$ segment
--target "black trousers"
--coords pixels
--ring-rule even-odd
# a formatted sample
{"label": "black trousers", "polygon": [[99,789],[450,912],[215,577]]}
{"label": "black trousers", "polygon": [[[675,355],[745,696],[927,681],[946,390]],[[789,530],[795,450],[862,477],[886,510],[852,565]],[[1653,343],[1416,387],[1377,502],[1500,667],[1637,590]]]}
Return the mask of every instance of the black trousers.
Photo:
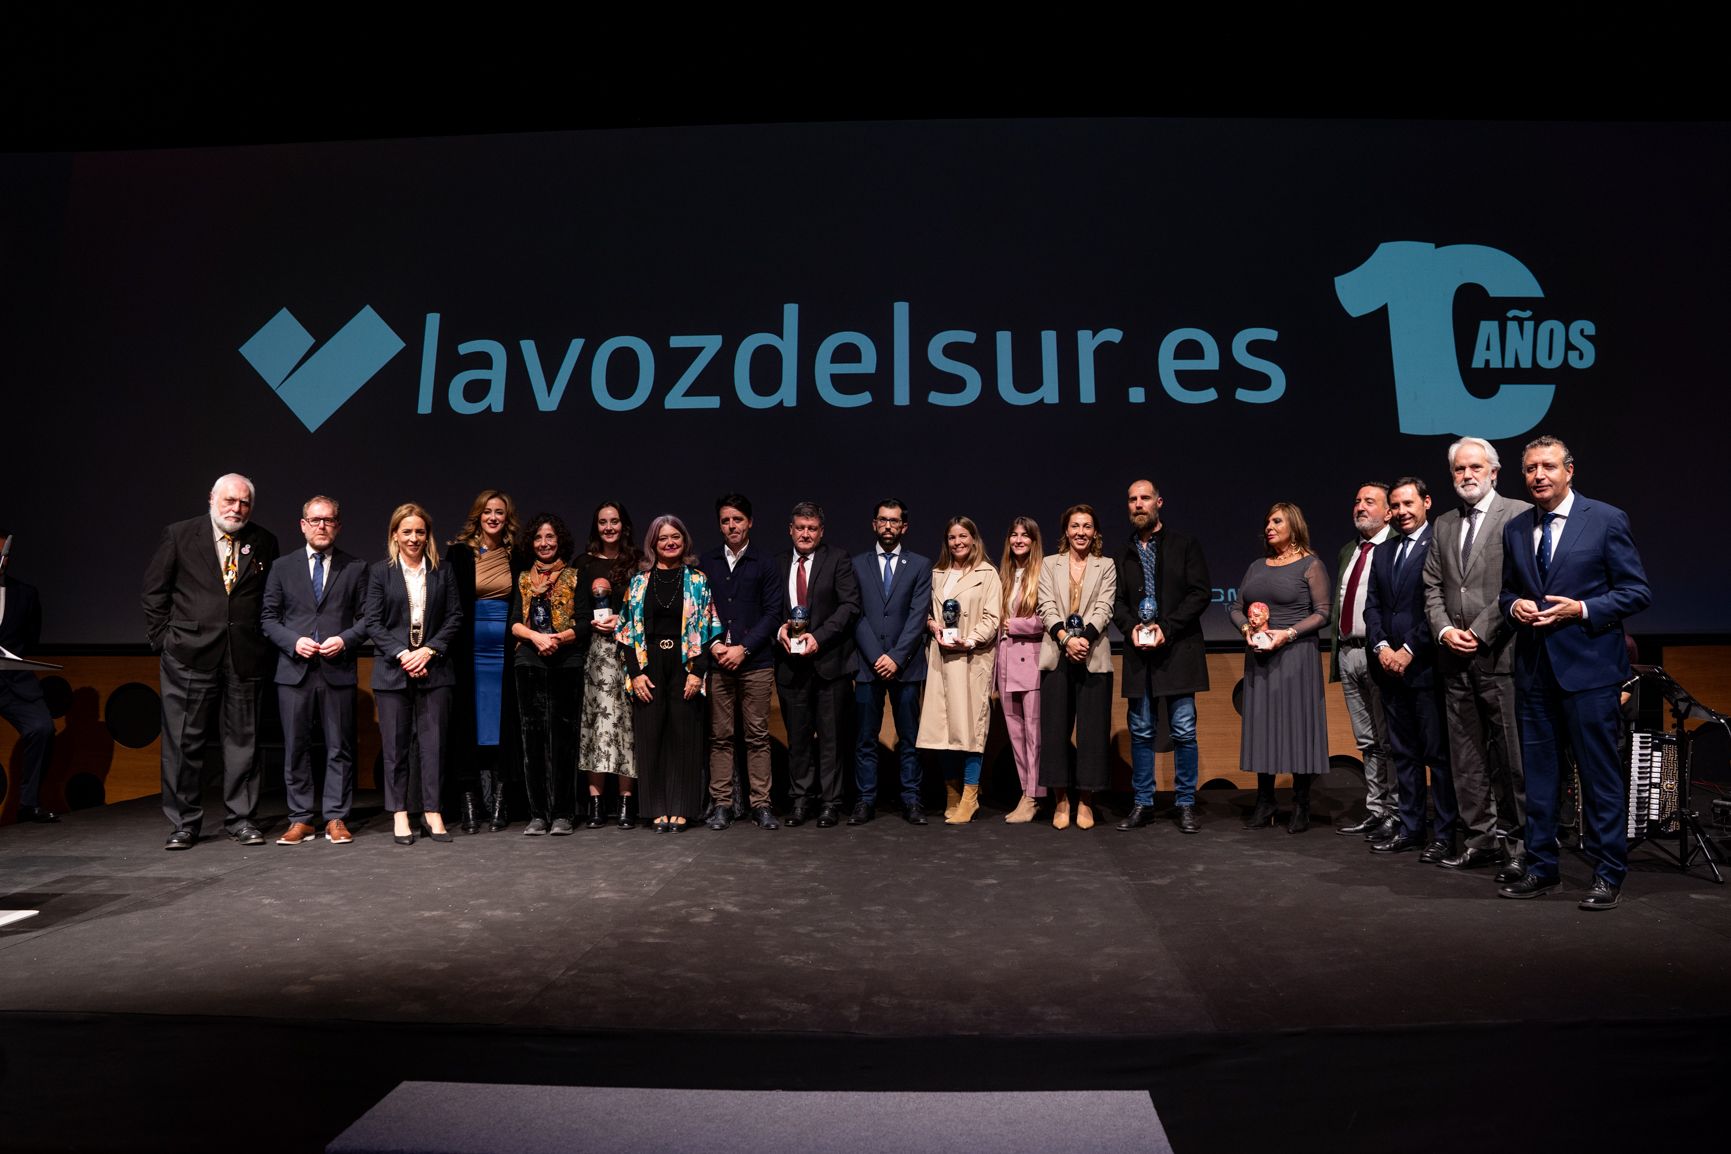
{"label": "black trousers", "polygon": [[221,665],[209,671],[185,665],[166,652],[160,658],[160,679],[162,699],[161,787],[163,812],[176,829],[199,835],[203,820],[202,793],[212,749],[220,746],[223,774],[224,828],[231,834],[254,822],[259,790],[256,754],[256,725],[261,679],[240,676],[226,650]]}
{"label": "black trousers", "polygon": [[315,728],[322,733],[325,755],[322,793],[322,819],[346,821],[351,811],[354,779],[356,684],[329,685],[319,662],[313,662],[300,685],[277,685],[277,696],[284,738],[284,776],[290,821],[312,824],[320,811],[315,789],[312,757]]}
{"label": "black trousers", "polygon": [[35,674],[0,673],[0,717],[18,729],[19,739],[13,765],[20,767],[18,785],[20,807],[34,808],[40,805],[40,789],[49,761],[55,727]]}
{"label": "black trousers", "polygon": [[808,662],[801,662],[777,671],[778,693],[787,734],[791,801],[840,806],[842,793],[842,780],[840,727],[851,694],[852,680],[846,677],[832,680],[818,676]]}
{"label": "black trousers", "polygon": [[575,776],[581,729],[584,671],[580,660],[557,667],[519,664],[515,668],[518,709],[521,722],[524,780],[531,817],[547,821],[575,817]]}
{"label": "black trousers", "polygon": [[[1109,756],[1113,674],[1088,672],[1084,663],[1071,661],[1060,655],[1058,668],[1041,674],[1041,762],[1040,783],[1049,788],[1077,789],[1090,792],[1107,789],[1110,783]],[[1072,726],[1076,734],[1073,751],[1070,742]]]}
{"label": "black trousers", "polygon": [[[375,690],[380,725],[383,760],[383,786],[387,811],[439,812],[446,740],[453,693],[452,686],[422,687],[413,683],[405,690]],[[411,797],[411,760],[420,773],[417,797]]]}
{"label": "black trousers", "polygon": [[646,672],[655,687],[649,703],[634,700],[633,713],[635,757],[638,774],[638,806],[645,816],[696,817],[706,809],[708,777],[704,759],[707,701],[701,693],[687,699],[682,696],[687,674],[678,648],[660,649],[657,638],[651,638]]}

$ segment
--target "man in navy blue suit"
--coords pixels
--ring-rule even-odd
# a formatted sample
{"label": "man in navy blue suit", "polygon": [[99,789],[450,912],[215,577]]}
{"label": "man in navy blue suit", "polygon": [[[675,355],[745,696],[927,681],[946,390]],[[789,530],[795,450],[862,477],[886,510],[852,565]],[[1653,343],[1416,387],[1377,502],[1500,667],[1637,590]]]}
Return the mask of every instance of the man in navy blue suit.
{"label": "man in navy blue suit", "polygon": [[1514,623],[1516,642],[1515,677],[1527,795],[1525,875],[1498,890],[1504,898],[1532,898],[1549,892],[1558,886],[1557,818],[1559,787],[1559,738],[1565,736],[1573,749],[1581,785],[1583,846],[1594,867],[1594,883],[1580,906],[1588,911],[1615,908],[1626,871],[1626,793],[1617,754],[1621,733],[1619,689],[1630,673],[1622,621],[1650,605],[1651,594],[1626,514],[1612,506],[1573,493],[1574,459],[1561,439],[1543,435],[1525,446],[1522,472],[1536,508],[1509,520],[1504,529],[1504,575],[1499,607]]}
{"label": "man in navy blue suit", "polygon": [[886,696],[891,706],[900,772],[903,816],[911,824],[926,825],[921,802],[922,775],[915,745],[920,698],[926,673],[926,624],[931,604],[932,563],[928,558],[902,549],[901,539],[909,523],[905,504],[891,497],[878,503],[871,526],[877,542],[872,550],[856,555],[851,562],[861,593],[862,613],[855,627],[855,687],[858,733],[854,775],[859,796],[847,824],[861,826],[874,818],[878,781],[878,742]]}
{"label": "man in navy blue suit", "polygon": [[[1458,813],[1450,768],[1440,685],[1435,674],[1435,645],[1428,628],[1423,573],[1433,537],[1427,516],[1432,502],[1423,480],[1412,476],[1400,478],[1389,491],[1390,535],[1372,554],[1371,577],[1365,608],[1366,642],[1371,654],[1370,667],[1381,697],[1398,788],[1399,827],[1392,838],[1372,845],[1372,853],[1393,853],[1421,850],[1419,861],[1435,865],[1452,856]],[[1425,840],[1428,811],[1433,800],[1436,818],[1428,845]]]}
{"label": "man in navy blue suit", "polygon": [[300,527],[307,545],[278,559],[268,572],[261,613],[261,628],[279,650],[275,678],[284,739],[284,772],[290,824],[276,844],[293,846],[317,839],[312,753],[314,726],[322,733],[325,753],[322,798],[323,835],[334,845],[353,841],[346,825],[353,797],[357,684],[356,657],[365,639],[364,606],[368,569],[362,560],[334,546],[341,519],[337,501],[317,495],[304,504]]}

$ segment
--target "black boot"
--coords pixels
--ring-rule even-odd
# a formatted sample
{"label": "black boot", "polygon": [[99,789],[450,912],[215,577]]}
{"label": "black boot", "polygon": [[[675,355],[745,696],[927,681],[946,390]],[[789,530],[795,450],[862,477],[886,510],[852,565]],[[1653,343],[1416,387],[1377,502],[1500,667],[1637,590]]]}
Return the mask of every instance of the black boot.
{"label": "black boot", "polygon": [[620,830],[631,830],[637,828],[637,816],[634,794],[621,795],[619,802],[617,824]]}
{"label": "black boot", "polygon": [[1287,826],[1288,834],[1296,834],[1306,832],[1310,827],[1309,815],[1311,775],[1294,775],[1294,811]]}
{"label": "black boot", "polygon": [[1273,774],[1257,774],[1258,784],[1256,804],[1250,815],[1245,819],[1245,828],[1250,829],[1267,827],[1272,825],[1276,810],[1273,786]]}
{"label": "black boot", "polygon": [[502,775],[495,775],[493,786],[489,828],[494,832],[504,831],[509,825],[508,812],[506,802],[506,785]]}
{"label": "black boot", "polygon": [[461,820],[460,827],[463,833],[471,835],[478,833],[481,827],[480,804],[480,797],[473,791],[464,791],[461,800]]}
{"label": "black boot", "polygon": [[609,824],[609,818],[607,814],[603,796],[599,795],[590,795],[588,804],[586,828],[599,829]]}

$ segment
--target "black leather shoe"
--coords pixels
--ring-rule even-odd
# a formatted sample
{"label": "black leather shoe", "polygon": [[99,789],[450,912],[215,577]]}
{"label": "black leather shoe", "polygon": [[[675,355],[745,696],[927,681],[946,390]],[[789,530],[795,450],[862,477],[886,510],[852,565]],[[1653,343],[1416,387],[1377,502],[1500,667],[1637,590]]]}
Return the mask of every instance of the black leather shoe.
{"label": "black leather shoe", "polygon": [[1526,876],[1526,859],[1524,855],[1517,855],[1500,868],[1493,879],[1500,884],[1510,884],[1518,882]]}
{"label": "black leather shoe", "polygon": [[1152,805],[1137,804],[1133,805],[1124,818],[1117,824],[1115,828],[1122,831],[1127,831],[1145,827],[1153,822],[1155,815]]}
{"label": "black leather shoe", "polygon": [[638,818],[634,793],[621,796],[617,813],[617,827],[622,830],[633,830],[637,828]]}
{"label": "black leather shoe", "polygon": [[1296,807],[1288,822],[1287,829],[1288,834],[1296,834],[1307,832],[1310,827],[1309,811],[1307,804]]}
{"label": "black leather shoe", "polygon": [[264,845],[266,840],[261,831],[249,824],[229,834],[230,839],[243,846]]}
{"label": "black leather shoe", "polygon": [[589,817],[585,827],[592,829],[600,829],[611,823],[612,819],[606,811],[603,797],[591,795]]}
{"label": "black leather shoe", "polygon": [[1579,902],[1579,909],[1591,911],[1614,909],[1620,902],[1620,887],[1612,885],[1603,878],[1595,878],[1593,885],[1586,897]]}
{"label": "black leather shoe", "polygon": [[1371,846],[1371,852],[1379,854],[1395,854],[1420,850],[1425,845],[1419,836],[1398,836],[1385,841],[1376,843]]}
{"label": "black leather shoe", "polygon": [[1186,834],[1199,834],[1200,826],[1195,814],[1195,807],[1191,805],[1181,805],[1176,807],[1176,822],[1181,833]]}
{"label": "black leather shoe", "polygon": [[423,826],[423,833],[425,837],[434,842],[439,843],[450,843],[454,842],[454,837],[448,830],[441,832],[434,832],[429,828]]}
{"label": "black leather shoe", "polygon": [[22,807],[18,809],[16,819],[18,823],[49,824],[56,824],[60,822],[60,817],[48,809],[39,806],[35,807]]}
{"label": "black leather shoe", "polygon": [[1337,827],[1335,832],[1340,835],[1365,835],[1378,828],[1384,819],[1372,812],[1358,822],[1352,825]]}
{"label": "black leather shoe", "polygon": [[1517,882],[1501,887],[1498,891],[1498,895],[1503,898],[1520,899],[1534,898],[1550,892],[1558,887],[1559,879],[1555,877],[1548,878],[1532,873],[1526,873]]}
{"label": "black leather shoe", "polygon": [[1275,817],[1276,809],[1273,801],[1263,801],[1259,800],[1251,812],[1245,819],[1244,824],[1247,829],[1261,828],[1271,826]]}
{"label": "black leather shoe", "polygon": [[463,833],[470,835],[477,834],[481,827],[481,807],[479,795],[471,791],[465,791],[462,796],[461,803],[461,818],[460,827]]}
{"label": "black leather shoe", "polygon": [[1452,855],[1454,851],[1452,840],[1438,838],[1429,843],[1420,855],[1419,860],[1422,864],[1439,864]]}
{"label": "black leather shoe", "polygon": [[1482,847],[1468,847],[1458,855],[1446,858],[1438,863],[1444,868],[1452,870],[1469,870],[1483,868],[1496,864],[1501,860],[1500,855],[1496,850]]}
{"label": "black leather shoe", "polygon": [[755,808],[752,813],[752,820],[760,829],[773,830],[780,828],[780,824],[776,819],[772,809],[767,806]]}
{"label": "black leather shoe", "polygon": [[1397,839],[1400,832],[1400,825],[1398,817],[1384,816],[1376,826],[1365,833],[1364,837],[1367,842],[1385,842]]}
{"label": "black leather shoe", "polygon": [[816,823],[819,828],[831,828],[839,824],[840,820],[839,806],[826,804],[820,808]]}
{"label": "black leather shoe", "polygon": [[186,830],[176,830],[169,835],[165,844],[164,849],[172,851],[191,849],[196,841],[196,835]]}
{"label": "black leather shoe", "polygon": [[928,822],[925,812],[919,804],[915,803],[904,806],[903,817],[908,824],[916,826],[926,826]]}
{"label": "black leather shoe", "polygon": [[847,825],[856,826],[867,824],[875,818],[875,806],[865,801],[858,801],[847,820]]}
{"label": "black leather shoe", "polygon": [[792,806],[785,820],[785,824],[789,827],[797,827],[812,819],[812,809],[809,803],[804,801],[795,801]]}
{"label": "black leather shoe", "polygon": [[719,831],[729,828],[734,819],[731,808],[730,803],[717,803],[713,808],[705,823],[708,829]]}

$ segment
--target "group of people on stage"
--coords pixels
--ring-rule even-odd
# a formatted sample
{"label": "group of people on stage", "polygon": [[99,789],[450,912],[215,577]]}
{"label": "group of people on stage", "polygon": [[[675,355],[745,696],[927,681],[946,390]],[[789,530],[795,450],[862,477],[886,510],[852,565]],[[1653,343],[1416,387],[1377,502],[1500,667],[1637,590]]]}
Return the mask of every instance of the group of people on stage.
{"label": "group of people on stage", "polygon": [[[452,840],[442,816],[451,797],[465,832],[510,825],[509,784],[521,780],[531,837],[613,825],[677,833],[698,820],[718,830],[743,817],[775,830],[767,721],[773,688],[787,731],[790,825],[865,825],[877,815],[880,728],[889,707],[903,820],[923,826],[921,750],[944,767],[947,824],[966,824],[978,813],[981,766],[995,697],[1000,702],[1023,796],[1003,820],[1092,828],[1094,793],[1107,787],[1114,670],[1107,628],[1122,632],[1134,799],[1118,828],[1132,831],[1154,820],[1155,752],[1174,751],[1176,826],[1198,833],[1196,693],[1209,688],[1201,621],[1213,592],[1200,544],[1164,523],[1159,488],[1139,479],[1126,492],[1129,540],[1108,559],[1097,511],[1081,503],[1064,510],[1051,555],[1034,519],[1015,517],[994,562],[974,520],[949,517],[936,559],[905,548],[909,508],[890,498],[872,508],[873,548],[852,557],[825,540],[825,511],[808,501],[791,508],[788,546],[773,557],[753,539],[753,503],[737,492],[715,500],[720,543],[703,554],[678,516],[658,515],[639,538],[622,502],[597,505],[583,549],[557,514],[521,519],[504,491],[481,492],[441,560],[429,514],[411,502],[391,514],[385,559],[369,566],[338,547],[340,505],[321,495],[302,506],[303,547],[279,558],[275,537],[251,523],[252,483],[231,473],[212,487],[209,514],[169,526],[144,578],[148,637],[162,654],[163,794],[171,850],[191,847],[202,829],[199,788],[214,729],[222,735],[227,833],[244,844],[262,844],[252,750],[258,679],[273,669],[283,723],[290,824],[278,844],[350,840],[357,651],[369,639],[383,750],[383,787],[398,843]],[[1276,773],[1294,775],[1290,833],[1309,828],[1309,783],[1329,766],[1319,639],[1332,625],[1336,663],[1366,767],[1368,818],[1338,832],[1368,835],[1376,853],[1411,851],[1453,869],[1497,863],[1504,897],[1531,897],[1555,888],[1557,743],[1573,746],[1588,802],[1583,834],[1597,874],[1587,908],[1615,906],[1624,871],[1617,690],[1629,675],[1620,622],[1651,599],[1622,512],[1572,493],[1573,459],[1559,440],[1542,436],[1527,446],[1521,468],[1537,508],[1497,495],[1498,455],[1488,441],[1466,437],[1448,450],[1459,507],[1430,522],[1431,495],[1418,477],[1361,486],[1352,509],[1358,540],[1342,551],[1338,582],[1314,553],[1303,511],[1282,501],[1267,512],[1264,555],[1252,563],[1227,611],[1245,639],[1240,769],[1258,775],[1250,827],[1273,824]],[[310,764],[315,726],[327,751],[323,791],[315,791]],[[1499,851],[1498,788],[1504,827],[1521,830],[1512,858]],[[844,766],[852,762],[855,800],[844,815]]]}

